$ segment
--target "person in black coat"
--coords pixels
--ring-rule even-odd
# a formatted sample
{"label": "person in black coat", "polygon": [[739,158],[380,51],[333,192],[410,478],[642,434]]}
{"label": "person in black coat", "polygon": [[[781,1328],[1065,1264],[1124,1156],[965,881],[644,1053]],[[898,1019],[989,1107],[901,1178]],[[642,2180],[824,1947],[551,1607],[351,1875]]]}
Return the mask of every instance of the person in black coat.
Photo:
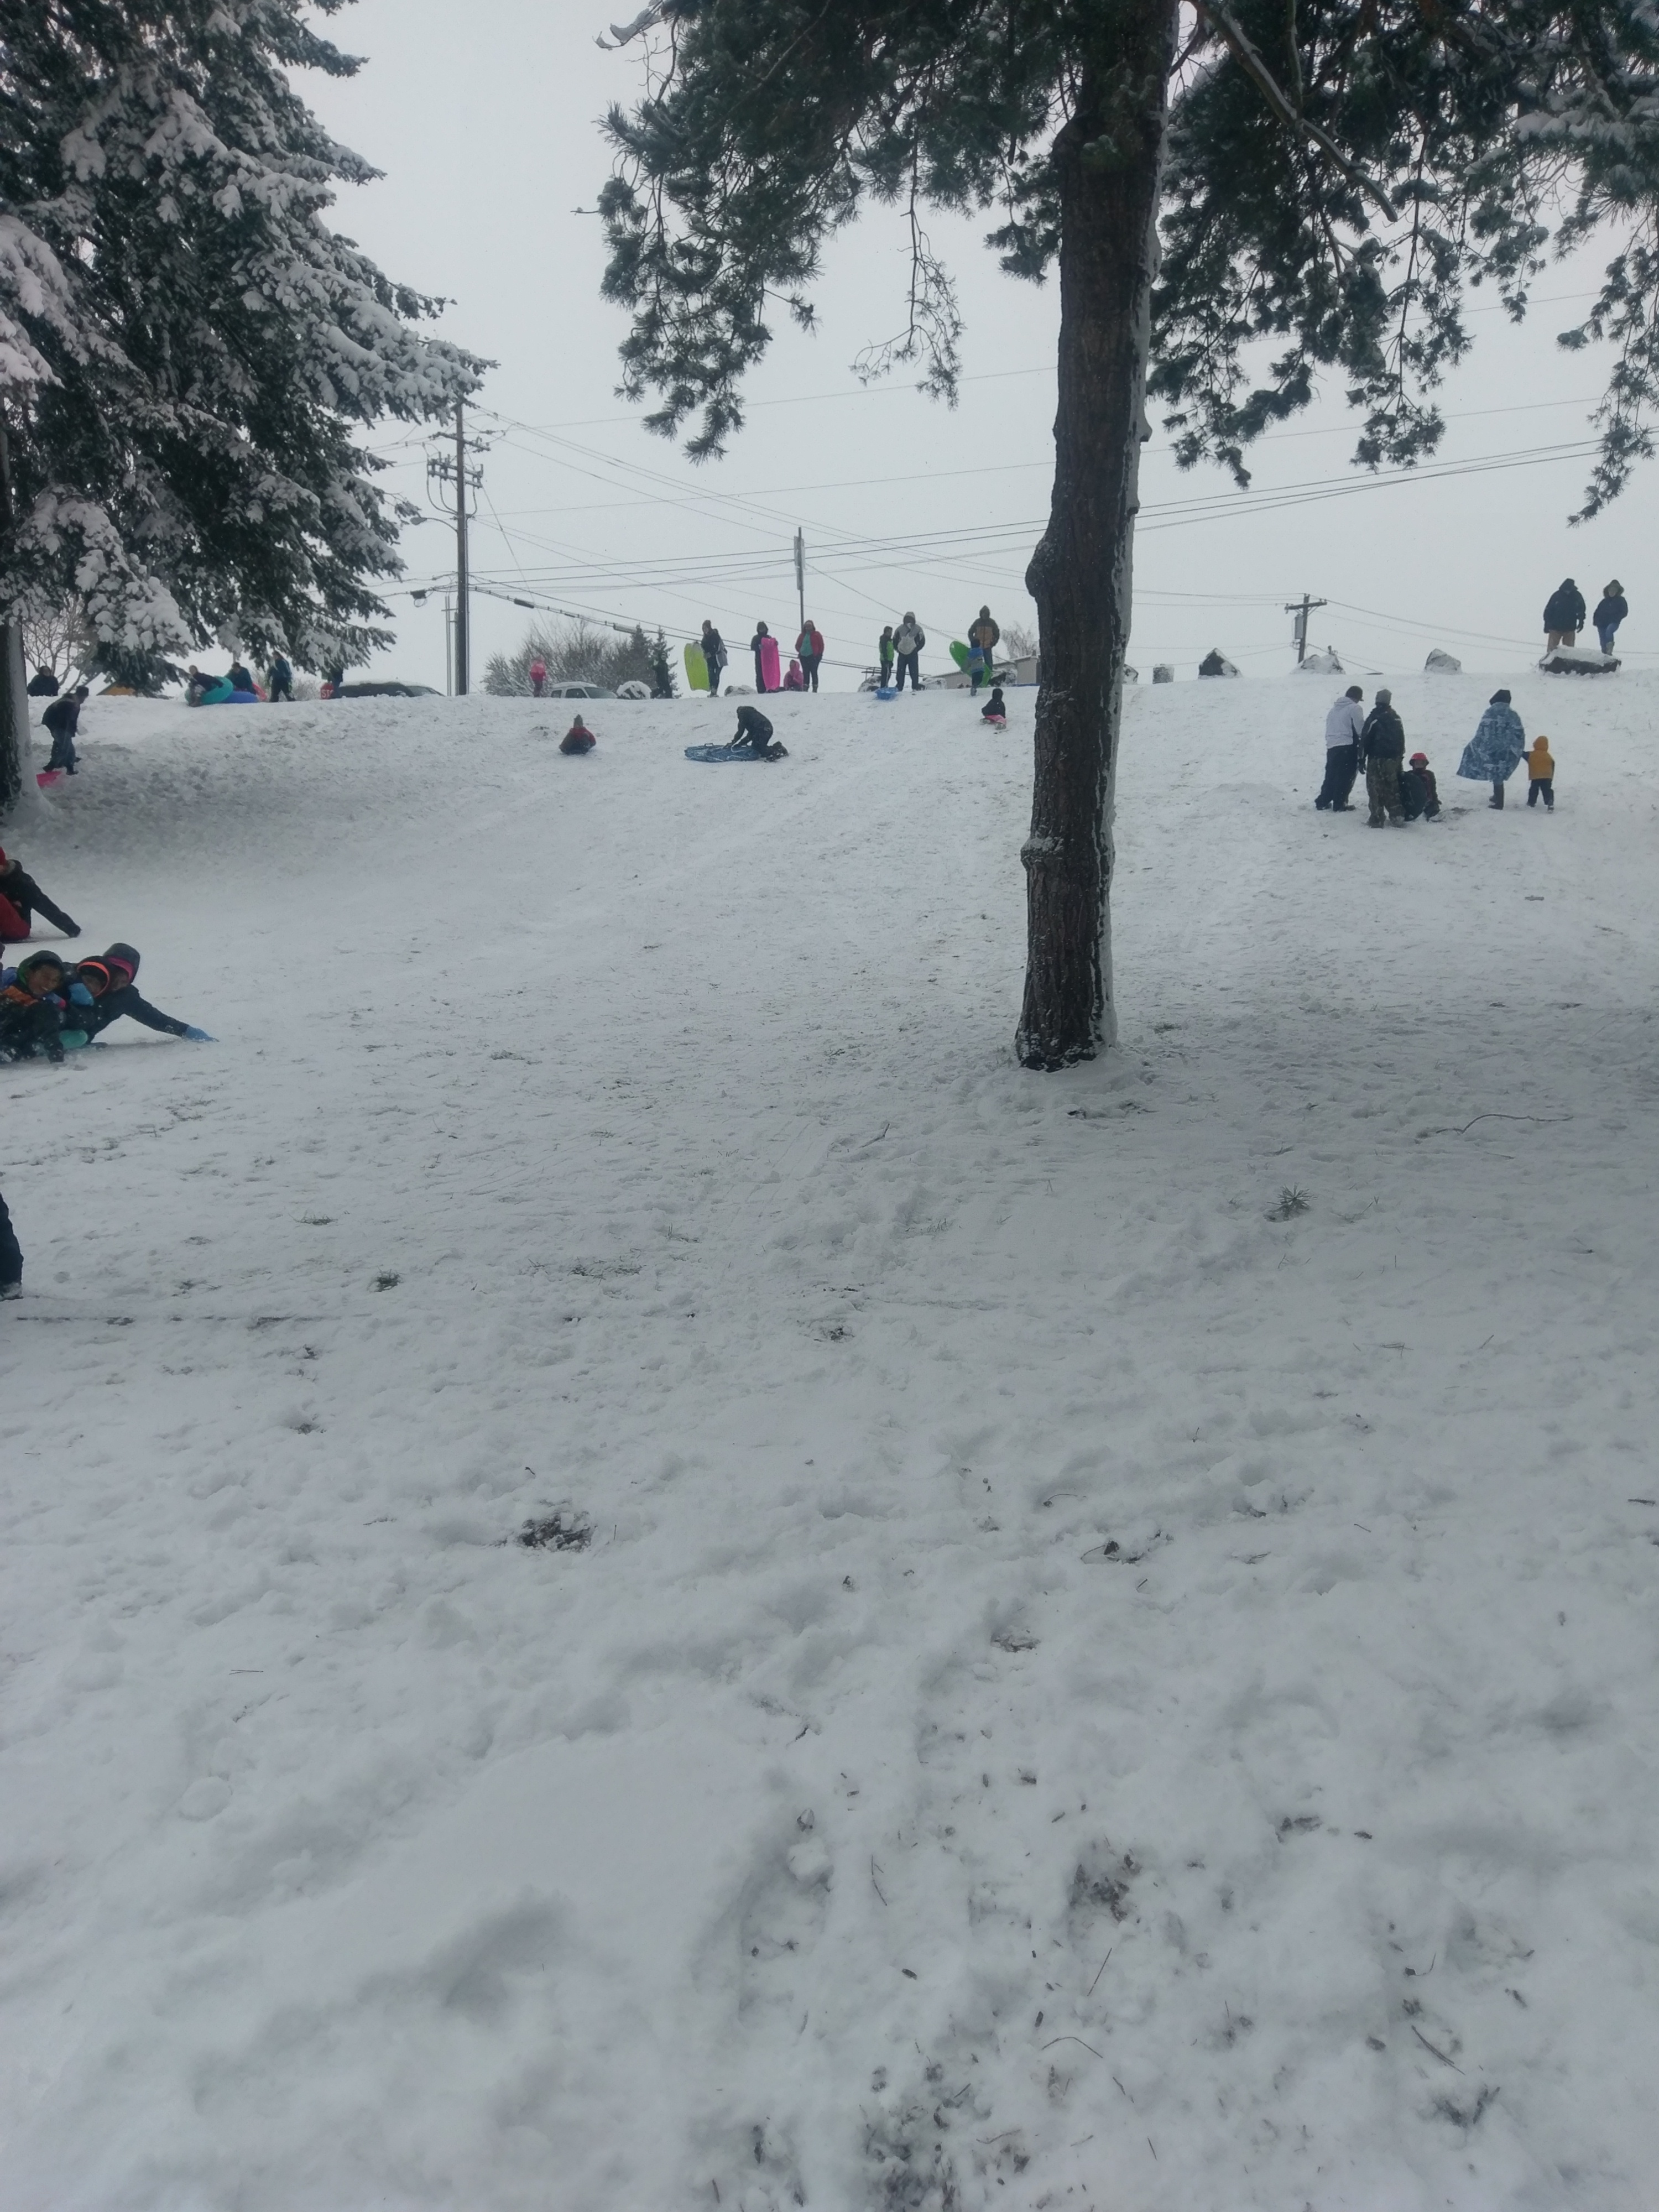
{"label": "person in black coat", "polygon": [[47,667],[40,667],[27,687],[28,696],[54,698],[58,695],[60,686],[56,674]]}
{"label": "person in black coat", "polygon": [[1399,826],[1404,820],[1400,775],[1405,749],[1403,726],[1391,702],[1391,691],[1381,688],[1362,732],[1359,750],[1365,775],[1370,809],[1367,826],[1380,827],[1387,821]]}
{"label": "person in black coat", "polygon": [[1604,655],[1612,656],[1617,629],[1628,614],[1628,605],[1619,580],[1615,579],[1607,584],[1592,617],[1601,649]]}
{"label": "person in black coat", "polygon": [[76,973],[93,996],[92,1018],[86,1024],[89,1036],[96,1037],[118,1019],[127,1016],[150,1030],[198,1042],[214,1041],[207,1033],[157,1009],[139,995],[135,981],[141,957],[134,946],[118,941],[99,959],[81,963]]}
{"label": "person in black coat", "polygon": [[773,743],[773,724],[756,708],[744,705],[738,708],[737,716],[737,732],[728,745],[732,751],[750,750],[758,757],[775,758],[783,757],[784,748]]}
{"label": "person in black coat", "polygon": [[705,620],[702,624],[701,644],[708,675],[710,696],[719,696],[721,676],[727,664],[727,655],[721,635],[710,621]]}
{"label": "person in black coat", "polygon": [[1586,605],[1572,578],[1565,579],[1547,602],[1543,617],[1547,637],[1547,653],[1561,647],[1572,647],[1577,630],[1585,623]]}
{"label": "person in black coat", "polygon": [[270,702],[293,701],[293,672],[291,665],[284,655],[278,653],[273,659],[268,672],[267,691]]}
{"label": "person in black coat", "polygon": [[[0,941],[24,942],[31,933],[36,908],[70,939],[79,936],[81,928],[68,915],[54,904],[15,857],[9,858],[0,850]],[[4,908],[9,905],[21,927],[15,933]]]}
{"label": "person in black coat", "polygon": [[3,1197],[0,1194],[0,1299],[9,1300],[21,1296],[23,1258]]}
{"label": "person in black coat", "polygon": [[79,772],[75,744],[81,705],[89,695],[88,686],[78,687],[72,696],[58,697],[43,715],[43,726],[52,733],[53,741],[47,771],[62,769],[71,775]]}

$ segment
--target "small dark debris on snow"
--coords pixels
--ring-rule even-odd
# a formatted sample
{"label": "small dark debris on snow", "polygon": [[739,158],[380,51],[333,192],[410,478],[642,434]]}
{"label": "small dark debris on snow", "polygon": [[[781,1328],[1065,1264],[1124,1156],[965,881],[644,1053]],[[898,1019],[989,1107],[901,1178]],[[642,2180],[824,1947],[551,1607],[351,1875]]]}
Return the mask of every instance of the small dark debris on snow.
{"label": "small dark debris on snow", "polygon": [[1083,1556],[1085,1563],[1138,1564],[1147,1557],[1152,1551],[1170,1540],[1161,1529],[1158,1529],[1139,1551],[1125,1551],[1118,1540],[1109,1540],[1085,1553]]}
{"label": "small dark debris on snow", "polygon": [[1277,1834],[1281,1841],[1291,1833],[1311,1832],[1317,1829],[1322,1824],[1318,1815],[1285,1816],[1278,1825]]}
{"label": "small dark debris on snow", "polygon": [[1471,2105],[1466,2108],[1458,2106],[1451,2099],[1443,2097],[1436,2100],[1434,2110],[1467,2132],[1473,2130],[1490,2105],[1496,2100],[1499,2092],[1497,2086],[1485,2086],[1480,2089]]}
{"label": "small dark debris on snow", "polygon": [[548,1516],[527,1520],[514,1541],[521,1547],[571,1551],[585,1551],[591,1543],[593,1533],[592,1524],[570,1507],[562,1507]]}
{"label": "small dark debris on snow", "polygon": [[375,1276],[372,1287],[377,1291],[384,1291],[398,1285],[401,1280],[400,1273],[394,1272],[382,1272]]}
{"label": "small dark debris on snow", "polygon": [[994,1644],[1010,1654],[1024,1652],[1036,1648],[1039,1640],[1027,1630],[1018,1627],[1009,1627],[998,1632],[993,1638]]}
{"label": "small dark debris on snow", "polygon": [[1286,1186],[1282,1188],[1277,1206],[1268,1211],[1267,1217],[1270,1221],[1284,1222],[1310,1211],[1310,1201],[1305,1193],[1297,1187]]}
{"label": "small dark debris on snow", "polygon": [[1367,2046],[1373,2051],[1383,2051],[1387,2046],[1382,2039],[1374,2036],[1370,2036],[1366,2039]]}

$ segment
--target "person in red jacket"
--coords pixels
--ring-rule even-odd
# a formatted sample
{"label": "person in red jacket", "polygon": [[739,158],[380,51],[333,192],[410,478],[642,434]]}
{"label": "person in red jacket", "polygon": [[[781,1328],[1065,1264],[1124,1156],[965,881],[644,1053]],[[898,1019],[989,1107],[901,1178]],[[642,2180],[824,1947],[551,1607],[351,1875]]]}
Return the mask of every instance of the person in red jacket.
{"label": "person in red jacket", "polygon": [[818,690],[818,670],[825,648],[823,638],[809,617],[795,641],[795,650],[799,658],[803,678],[802,688]]}
{"label": "person in red jacket", "polygon": [[0,852],[0,942],[24,942],[30,935],[36,908],[69,938],[79,937],[80,927],[65,912],[54,904],[17,860]]}

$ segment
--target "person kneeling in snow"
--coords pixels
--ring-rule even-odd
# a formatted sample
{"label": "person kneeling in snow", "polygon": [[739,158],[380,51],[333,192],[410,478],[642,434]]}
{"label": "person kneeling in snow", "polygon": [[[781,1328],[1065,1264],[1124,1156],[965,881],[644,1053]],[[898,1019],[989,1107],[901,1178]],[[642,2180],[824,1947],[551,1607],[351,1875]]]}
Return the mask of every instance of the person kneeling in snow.
{"label": "person kneeling in snow", "polygon": [[572,726],[562,740],[560,749],[565,755],[585,755],[595,748],[596,739],[578,713],[574,719]]}
{"label": "person kneeling in snow", "polygon": [[24,942],[31,933],[36,908],[69,938],[79,937],[80,928],[66,913],[54,904],[15,857],[9,859],[0,850],[0,942]]}
{"label": "person kneeling in snow", "polygon": [[30,956],[11,972],[0,996],[0,1058],[23,1060],[42,1054],[55,1063],[63,1060],[64,1049],[62,1037],[66,1006],[64,963],[55,953],[45,951]]}
{"label": "person kneeling in snow", "polygon": [[97,1037],[116,1020],[128,1016],[147,1028],[191,1042],[215,1042],[207,1032],[163,1013],[143,999],[137,990],[135,980],[140,961],[139,952],[131,945],[118,941],[110,946],[102,958],[82,962],[76,972],[92,998],[88,1036]]}
{"label": "person kneeling in snow", "polygon": [[1006,724],[1006,709],[1001,688],[998,686],[994,688],[987,702],[981,709],[981,719],[999,727],[1005,727]]}
{"label": "person kneeling in snow", "polygon": [[1400,787],[1404,817],[1408,822],[1420,817],[1430,820],[1437,819],[1441,811],[1437,781],[1429,766],[1427,756],[1419,750],[1411,756],[1409,766],[1401,774]]}
{"label": "person kneeling in snow", "polygon": [[750,750],[757,757],[774,759],[786,757],[785,748],[773,742],[773,726],[770,721],[757,710],[745,705],[738,709],[738,728],[728,747],[732,751]]}

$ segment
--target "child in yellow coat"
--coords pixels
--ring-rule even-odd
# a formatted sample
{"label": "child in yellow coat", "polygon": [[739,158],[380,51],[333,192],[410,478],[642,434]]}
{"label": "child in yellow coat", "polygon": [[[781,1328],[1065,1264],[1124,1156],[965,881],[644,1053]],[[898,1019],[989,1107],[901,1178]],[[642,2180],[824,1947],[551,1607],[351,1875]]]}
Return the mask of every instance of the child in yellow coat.
{"label": "child in yellow coat", "polygon": [[1528,769],[1529,785],[1527,804],[1529,807],[1535,806],[1541,794],[1546,811],[1553,811],[1553,778],[1555,764],[1546,737],[1540,734],[1524,757]]}

